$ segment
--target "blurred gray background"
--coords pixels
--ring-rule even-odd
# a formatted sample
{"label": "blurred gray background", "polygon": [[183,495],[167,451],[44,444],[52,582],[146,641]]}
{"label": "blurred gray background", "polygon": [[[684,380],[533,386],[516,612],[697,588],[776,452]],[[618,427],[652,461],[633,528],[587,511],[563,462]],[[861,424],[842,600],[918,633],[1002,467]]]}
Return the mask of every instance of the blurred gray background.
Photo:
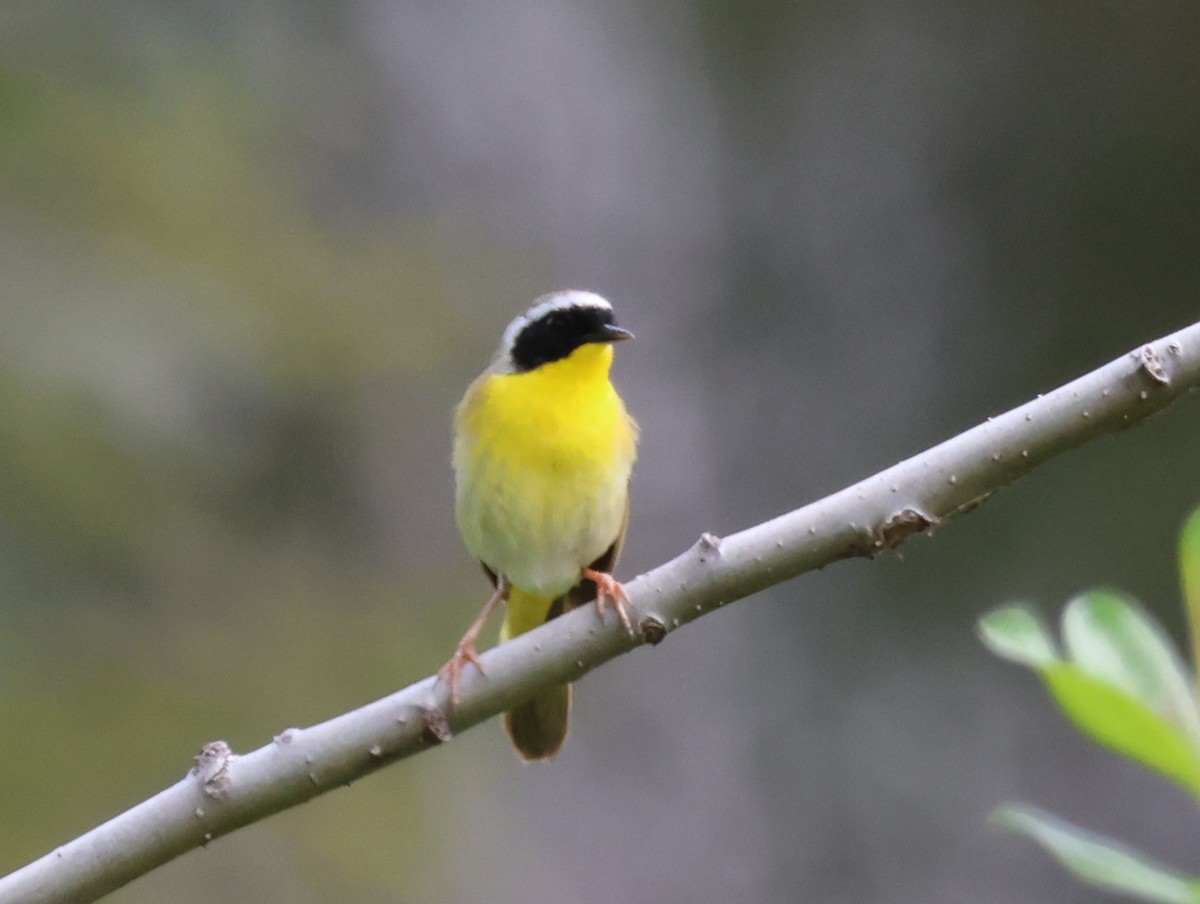
{"label": "blurred gray background", "polygon": [[[587,287],[609,296],[638,341],[620,347],[615,379],[644,429],[624,576],[671,558],[705,530],[725,534],[832,492],[1196,318],[1200,265],[1200,10],[1190,3],[915,2],[901,5],[714,0],[688,5],[517,0],[448,3],[50,1],[0,6],[0,873],[17,867],[179,778],[202,743],[220,736],[242,751],[380,696],[434,671],[482,602],[487,588],[454,532],[448,454],[450,411],[514,314],[550,288]],[[1182,637],[1173,544],[1184,515],[1200,501],[1198,403],[1190,399],[1143,427],[1060,458],[963,520],[873,562],[845,562],[724,610],[583,680],[570,744],[552,765],[520,767],[497,724],[195,852],[112,896],[112,902],[855,902],[1093,901],[1026,842],[989,829],[986,815],[1003,800],[1027,799],[1200,872],[1200,817],[1184,794],[1089,745],[1059,719],[1032,677],[990,659],[972,634],[979,613],[1015,598],[1035,601],[1052,618],[1072,593],[1100,583],[1130,590]]]}

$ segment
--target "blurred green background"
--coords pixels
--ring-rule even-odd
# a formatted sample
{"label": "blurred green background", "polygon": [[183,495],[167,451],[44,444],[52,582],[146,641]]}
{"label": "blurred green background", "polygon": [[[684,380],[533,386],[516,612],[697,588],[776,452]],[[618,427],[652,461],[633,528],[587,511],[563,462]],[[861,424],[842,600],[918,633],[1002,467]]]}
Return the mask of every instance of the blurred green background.
{"label": "blurred green background", "polygon": [[[449,412],[513,315],[538,293],[571,285],[605,293],[639,340],[621,348],[615,377],[644,430],[625,576],[675,555],[704,530],[726,533],[826,494],[1196,318],[1200,305],[1200,9],[1194,4],[992,2],[600,4],[565,0],[444,3],[51,1],[0,6],[0,872],[15,868],[180,778],[203,742],[222,737],[240,751],[380,696],[437,668],[487,591],[452,527]],[[1093,900],[1030,846],[986,827],[986,814],[1003,799],[1022,797],[1196,870],[1197,814],[1164,783],[1088,746],[1058,718],[1031,678],[991,660],[972,636],[977,614],[1016,597],[1057,610],[1072,591],[1112,583],[1142,597],[1182,637],[1172,549],[1179,524],[1200,498],[1198,405],[1190,399],[1146,426],[1057,460],[965,519],[876,562],[847,562],[723,611],[586,679],[578,689],[573,738],[553,765],[521,768],[496,725],[190,854],[112,896],[114,902],[702,901],[1007,902]]]}

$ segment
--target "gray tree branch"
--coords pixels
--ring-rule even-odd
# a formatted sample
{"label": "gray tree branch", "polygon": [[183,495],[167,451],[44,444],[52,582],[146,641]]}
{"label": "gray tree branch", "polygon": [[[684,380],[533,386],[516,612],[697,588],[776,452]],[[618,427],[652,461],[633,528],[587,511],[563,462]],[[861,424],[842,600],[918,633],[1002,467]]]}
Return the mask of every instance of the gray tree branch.
{"label": "gray tree branch", "polygon": [[611,613],[601,621],[593,607],[584,607],[483,654],[486,678],[470,668],[464,678],[459,705],[449,708],[447,688],[428,678],[366,706],[311,727],[288,729],[256,751],[238,755],[220,741],[205,746],[194,767],[176,784],[0,880],[0,904],[92,901],[187,851],[248,824],[364,777],[385,765],[437,745],[553,685],[572,680],[642,644],[656,644],[675,629],[720,606],[841,558],[875,555],[975,507],[1046,460],[1102,434],[1119,431],[1150,416],[1200,384],[1200,322],[1139,349],[1060,388],[826,498],[723,539],[706,533],[689,551],[627,584],[638,634],[630,638]]}

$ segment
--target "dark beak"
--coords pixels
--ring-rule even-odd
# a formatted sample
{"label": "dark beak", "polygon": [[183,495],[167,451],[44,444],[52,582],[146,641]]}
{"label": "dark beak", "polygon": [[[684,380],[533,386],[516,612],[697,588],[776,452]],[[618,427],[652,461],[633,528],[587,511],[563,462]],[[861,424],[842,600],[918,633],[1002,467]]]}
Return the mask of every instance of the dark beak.
{"label": "dark beak", "polygon": [[634,334],[627,330],[612,324],[604,324],[598,331],[593,341],[600,342],[614,342],[628,340],[634,338]]}

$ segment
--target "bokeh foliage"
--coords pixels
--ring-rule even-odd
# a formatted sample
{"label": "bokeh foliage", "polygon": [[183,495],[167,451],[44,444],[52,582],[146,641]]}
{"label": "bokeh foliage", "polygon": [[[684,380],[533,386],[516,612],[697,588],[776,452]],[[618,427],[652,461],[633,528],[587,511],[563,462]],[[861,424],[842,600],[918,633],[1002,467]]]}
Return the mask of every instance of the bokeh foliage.
{"label": "bokeh foliage", "polygon": [[[979,620],[980,638],[996,654],[1037,671],[1060,709],[1082,733],[1129,760],[1173,780],[1194,797],[1200,798],[1200,703],[1196,695],[1196,675],[1159,626],[1136,602],[1114,591],[1094,590],[1073,598],[1062,613],[1062,652],[1033,612],[1018,605],[996,610]],[[1200,879],[1173,870],[1122,844],[1025,805],[1009,804],[997,811],[996,822],[1035,840],[1079,878],[1105,889],[1147,901],[1187,904],[1200,900]],[[1200,622],[1195,593],[1200,564],[1200,513],[1199,509],[1190,516],[1181,534],[1179,566],[1190,623]]]}

